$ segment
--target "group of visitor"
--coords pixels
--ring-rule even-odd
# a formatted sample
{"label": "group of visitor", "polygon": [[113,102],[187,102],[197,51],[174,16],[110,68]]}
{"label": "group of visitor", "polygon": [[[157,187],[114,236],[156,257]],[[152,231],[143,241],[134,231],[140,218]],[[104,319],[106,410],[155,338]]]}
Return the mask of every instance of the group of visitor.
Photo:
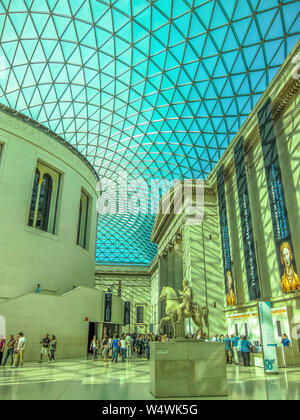
{"label": "group of visitor", "polygon": [[89,349],[93,354],[93,360],[97,362],[98,358],[99,350],[104,362],[105,362],[109,359],[114,362],[118,362],[120,360],[124,362],[135,357],[139,359],[144,359],[150,360],[150,341],[169,341],[169,337],[166,335],[154,335],[153,333],[147,334],[140,334],[135,332],[134,334],[124,333],[120,336],[116,333],[112,339],[107,336],[104,336],[101,344],[95,335],[90,343]]}
{"label": "group of visitor", "polygon": [[[213,338],[209,341],[214,342],[221,342],[225,344],[225,355],[226,363],[230,364],[235,363],[239,365],[250,366],[250,353],[257,353],[262,352],[262,342],[255,339],[252,343],[247,336],[239,336],[236,334],[229,336],[228,334],[222,335],[215,334]],[[290,346],[290,341],[285,333],[282,336],[281,344],[285,347]]]}
{"label": "group of visitor", "polygon": [[39,363],[43,363],[43,356],[48,357],[48,363],[54,363],[55,361],[55,354],[57,347],[57,343],[56,336],[52,334],[51,339],[48,333],[41,339],[40,344],[42,345],[40,355],[40,359]]}
{"label": "group of visitor", "polygon": [[[6,339],[2,337],[0,339],[0,365],[6,366],[8,360],[10,359],[10,366],[13,368],[19,367],[23,367],[24,363],[24,355],[26,347],[26,339],[23,333],[20,331],[16,338],[12,334],[6,345]],[[4,361],[3,360],[4,353],[6,349],[6,355]]]}
{"label": "group of visitor", "polygon": [[256,353],[261,351],[261,341],[255,345],[251,343],[247,336],[239,336],[236,334],[229,336],[229,334],[221,335],[215,334],[213,338],[209,341],[214,342],[220,342],[225,344],[225,359],[226,363],[230,364],[235,363],[239,365],[250,366],[250,353]]}

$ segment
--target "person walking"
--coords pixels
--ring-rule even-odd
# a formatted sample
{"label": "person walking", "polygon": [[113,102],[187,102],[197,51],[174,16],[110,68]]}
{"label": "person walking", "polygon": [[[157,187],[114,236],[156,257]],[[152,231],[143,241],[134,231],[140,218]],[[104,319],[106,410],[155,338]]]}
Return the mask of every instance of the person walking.
{"label": "person walking", "polygon": [[24,355],[26,348],[26,339],[22,331],[21,333],[20,331],[19,336],[16,352],[15,354],[14,363],[12,367],[18,367],[20,364],[20,367],[23,367],[24,363]]}
{"label": "person walking", "polygon": [[52,335],[50,342],[49,349],[50,350],[49,361],[48,361],[50,364],[52,360],[53,364],[55,361],[55,359],[54,355],[57,348],[57,343],[55,335]]}
{"label": "person walking", "polygon": [[40,354],[40,359],[39,363],[42,363],[44,355],[49,358],[49,351],[50,341],[49,334],[46,334],[44,338],[40,341],[40,343],[42,346]]}
{"label": "person walking", "polygon": [[97,355],[97,354],[99,347],[99,342],[96,335],[95,335],[92,340],[90,344],[90,351],[94,352],[93,353],[93,360],[96,361],[98,360]]}
{"label": "person walking", "polygon": [[10,356],[11,360],[10,366],[14,365],[13,364],[14,358],[14,350],[15,342],[16,342],[13,335],[11,335],[7,345],[7,351],[6,356],[4,361],[3,366],[5,366]]}
{"label": "person walking", "polygon": [[241,346],[241,350],[244,366],[250,366],[250,352],[251,344],[247,337],[245,335],[242,340]]}
{"label": "person walking", "polygon": [[126,362],[125,361],[127,354],[127,346],[125,336],[123,333],[120,341],[121,345],[120,343],[120,350],[122,361],[122,362]]}
{"label": "person walking", "polygon": [[107,358],[109,353],[110,345],[108,337],[105,335],[102,341],[101,350],[101,354],[104,360],[104,362],[107,362]]}
{"label": "person walking", "polygon": [[120,344],[119,335],[117,334],[115,334],[115,337],[113,341],[112,361],[113,363],[115,360],[116,364],[118,361],[118,357],[120,349]]}

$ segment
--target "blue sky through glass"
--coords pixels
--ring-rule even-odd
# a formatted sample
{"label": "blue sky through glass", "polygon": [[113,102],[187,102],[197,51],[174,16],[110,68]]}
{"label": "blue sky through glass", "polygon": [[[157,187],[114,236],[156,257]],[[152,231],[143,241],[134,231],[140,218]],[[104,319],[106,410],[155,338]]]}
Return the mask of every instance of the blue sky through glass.
{"label": "blue sky through glass", "polygon": [[[49,128],[72,144],[89,160],[101,177],[117,180],[121,168],[133,177],[174,179],[206,178],[218,161],[299,38],[300,27],[299,0],[286,1],[272,0],[119,0],[113,1],[89,0],[0,0],[1,57],[5,60],[6,77],[0,79],[0,102],[25,114]],[[149,241],[154,218],[127,214],[121,217],[100,217],[96,260],[100,262],[150,264],[157,248]]]}

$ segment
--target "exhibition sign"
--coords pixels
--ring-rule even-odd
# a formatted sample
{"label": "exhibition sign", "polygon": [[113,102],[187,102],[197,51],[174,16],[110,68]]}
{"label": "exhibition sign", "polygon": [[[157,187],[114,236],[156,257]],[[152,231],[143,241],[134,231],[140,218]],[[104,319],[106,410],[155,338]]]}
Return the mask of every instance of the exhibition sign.
{"label": "exhibition sign", "polygon": [[294,256],[293,245],[291,235],[282,179],[274,126],[271,107],[271,102],[269,98],[258,113],[258,118],[261,138],[262,148],[269,200],[275,241],[278,264],[280,268],[281,288],[283,293],[289,293],[300,289],[299,278],[297,274],[296,264],[294,260]]}
{"label": "exhibition sign", "polygon": [[258,305],[259,316],[261,332],[264,363],[265,374],[278,374],[278,369],[277,350],[276,352],[277,345],[275,339],[272,317],[272,311],[270,302],[259,302]]}
{"label": "exhibition sign", "polygon": [[112,293],[105,293],[105,297],[104,314],[104,322],[111,322],[112,312]]}
{"label": "exhibition sign", "polygon": [[225,285],[227,306],[232,306],[236,304],[236,300],[234,286],[232,270],[231,257],[229,238],[228,225],[227,219],[226,204],[225,192],[224,177],[224,167],[223,164],[219,170],[218,169],[217,176],[218,193],[219,211],[220,224],[222,247]]}
{"label": "exhibition sign", "polygon": [[124,325],[126,325],[130,324],[130,301],[126,301],[125,303],[124,301]]}
{"label": "exhibition sign", "polygon": [[258,299],[261,297],[261,293],[259,283],[257,263],[255,251],[251,214],[246,173],[244,155],[244,148],[243,146],[244,140],[242,136],[234,148],[234,153],[236,173],[236,178],[239,202],[240,216],[242,231],[244,253],[249,297],[250,301]]}

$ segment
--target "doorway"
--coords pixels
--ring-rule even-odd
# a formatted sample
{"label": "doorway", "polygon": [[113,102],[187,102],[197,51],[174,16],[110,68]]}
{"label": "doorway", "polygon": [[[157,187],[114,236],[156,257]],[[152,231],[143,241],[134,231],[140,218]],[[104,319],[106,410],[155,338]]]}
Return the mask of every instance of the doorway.
{"label": "doorway", "polygon": [[120,325],[117,324],[105,323],[103,325],[103,334],[105,330],[108,337],[109,338],[114,338],[115,334],[118,334],[120,337]]}

